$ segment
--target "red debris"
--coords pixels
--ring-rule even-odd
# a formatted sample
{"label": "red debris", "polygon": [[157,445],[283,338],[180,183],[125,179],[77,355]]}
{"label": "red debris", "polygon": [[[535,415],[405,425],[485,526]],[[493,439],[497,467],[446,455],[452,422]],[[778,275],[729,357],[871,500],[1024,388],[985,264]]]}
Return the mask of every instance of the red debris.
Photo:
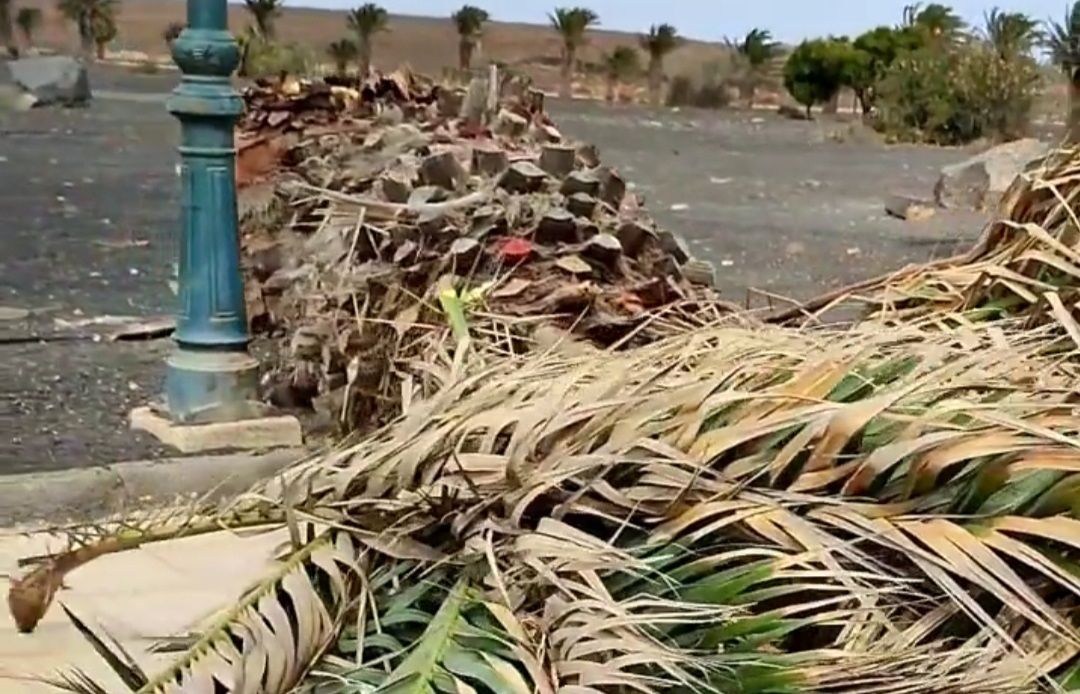
{"label": "red debris", "polygon": [[513,264],[524,262],[532,255],[534,248],[532,242],[527,239],[519,237],[509,237],[502,245],[499,251],[499,255],[505,262]]}

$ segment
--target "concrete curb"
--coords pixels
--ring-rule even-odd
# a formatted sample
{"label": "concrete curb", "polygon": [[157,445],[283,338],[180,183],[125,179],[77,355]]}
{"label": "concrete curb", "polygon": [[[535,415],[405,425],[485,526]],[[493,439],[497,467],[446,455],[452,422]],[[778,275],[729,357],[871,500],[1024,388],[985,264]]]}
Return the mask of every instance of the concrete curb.
{"label": "concrete curb", "polygon": [[0,526],[21,526],[41,522],[58,523],[96,519],[123,510],[130,510],[153,503],[207,495],[218,498],[242,493],[259,480],[267,477],[309,454],[306,449],[289,448],[257,455],[247,454],[168,458],[54,472],[0,476]]}

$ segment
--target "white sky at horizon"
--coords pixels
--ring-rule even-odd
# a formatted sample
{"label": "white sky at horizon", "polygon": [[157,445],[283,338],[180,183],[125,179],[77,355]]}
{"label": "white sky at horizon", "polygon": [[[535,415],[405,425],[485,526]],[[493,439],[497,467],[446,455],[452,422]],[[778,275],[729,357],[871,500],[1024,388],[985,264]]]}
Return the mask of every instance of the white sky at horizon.
{"label": "white sky at horizon", "polygon": [[[591,8],[600,16],[600,28],[634,32],[646,30],[650,24],[665,22],[673,24],[685,36],[697,39],[718,41],[730,36],[738,36],[755,27],[768,28],[778,40],[796,42],[806,37],[826,35],[852,35],[881,24],[894,24],[900,21],[906,1],[882,0],[832,0],[828,2],[808,2],[804,0],[757,0],[753,2],[734,2],[730,0],[677,0],[666,3],[648,2],[641,0],[467,0],[471,4],[484,8],[498,21],[546,23],[548,14],[554,7],[579,5]],[[381,4],[394,14],[446,16],[462,5],[465,0],[381,0]],[[1003,10],[1025,12],[1040,20],[1052,19],[1061,22],[1070,3],[1063,0],[1012,0],[998,5]],[[984,12],[995,6],[993,0],[956,0],[949,4],[970,24],[981,25]],[[364,0],[285,0],[288,6],[345,9],[359,5]]]}

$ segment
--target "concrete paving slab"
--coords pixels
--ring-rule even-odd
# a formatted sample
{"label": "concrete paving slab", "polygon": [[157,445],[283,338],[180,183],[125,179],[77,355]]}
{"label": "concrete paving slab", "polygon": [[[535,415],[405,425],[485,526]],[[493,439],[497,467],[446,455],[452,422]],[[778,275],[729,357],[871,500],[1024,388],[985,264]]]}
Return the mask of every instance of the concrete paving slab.
{"label": "concrete paving slab", "polygon": [[[275,549],[287,540],[287,532],[277,531],[243,538],[227,533],[182,539],[102,558],[73,572],[68,578],[68,589],[61,591],[57,598],[90,625],[101,626],[119,640],[148,673],[154,673],[176,656],[148,654],[147,650],[158,638],[188,633],[220,609],[234,603],[237,597],[269,568]],[[111,691],[124,691],[118,680],[68,621],[60,608],[55,605],[32,635],[18,634],[5,609],[0,617],[0,690],[7,694],[43,694],[56,691],[35,679],[77,666]],[[7,591],[7,576],[16,572],[18,558],[61,547],[60,541],[40,534],[22,535],[16,530],[0,531],[0,590]]]}

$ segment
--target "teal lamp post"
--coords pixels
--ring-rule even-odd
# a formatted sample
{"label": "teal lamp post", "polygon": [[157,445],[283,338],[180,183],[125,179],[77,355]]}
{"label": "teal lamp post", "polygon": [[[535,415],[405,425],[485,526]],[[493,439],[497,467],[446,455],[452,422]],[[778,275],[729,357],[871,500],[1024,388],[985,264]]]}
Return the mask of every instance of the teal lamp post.
{"label": "teal lamp post", "polygon": [[249,343],[240,260],[235,179],[234,125],[243,110],[243,103],[229,81],[240,60],[239,48],[227,29],[227,0],[187,0],[187,27],[173,44],[173,57],[182,72],[182,82],[168,99],[167,108],[181,123],[181,165],[182,207],[179,256],[179,302],[174,353],[168,358],[165,389],[170,418],[177,423],[211,420],[221,421],[247,418],[257,397],[258,364],[246,351]]}

